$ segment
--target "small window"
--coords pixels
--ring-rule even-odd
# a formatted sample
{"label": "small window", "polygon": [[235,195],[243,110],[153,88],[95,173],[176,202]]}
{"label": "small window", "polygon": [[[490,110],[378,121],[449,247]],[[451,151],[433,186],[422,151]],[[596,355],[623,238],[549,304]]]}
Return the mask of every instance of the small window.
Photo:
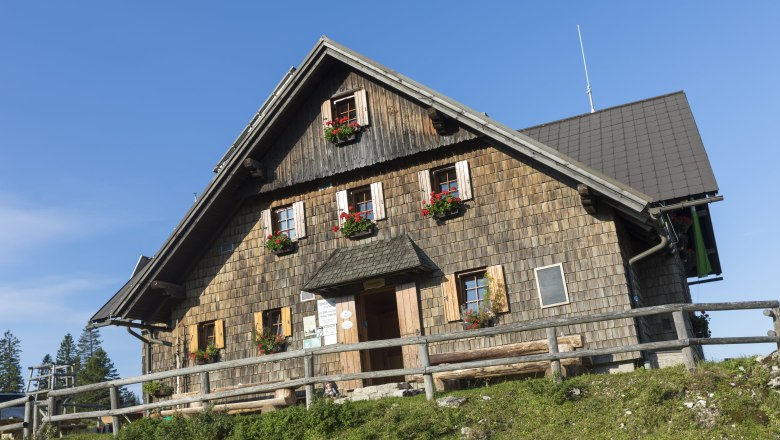
{"label": "small window", "polygon": [[463,310],[472,310],[477,312],[480,306],[485,306],[485,300],[489,290],[488,283],[488,279],[484,270],[473,272],[458,275],[460,295],[460,303]]}
{"label": "small window", "polygon": [[204,350],[210,345],[216,346],[216,337],[215,324],[214,320],[209,322],[205,322],[198,325],[198,350]]}
{"label": "small window", "polygon": [[353,190],[349,192],[350,200],[350,205],[354,209],[350,210],[355,213],[359,213],[363,217],[365,217],[373,221],[374,219],[374,209],[370,185]]}
{"label": "small window", "polygon": [[534,269],[535,273],[536,283],[542,307],[550,307],[569,303],[569,298],[563,271],[562,264],[559,263],[554,265]]}
{"label": "small window", "polygon": [[316,298],[314,293],[306,291],[301,290],[300,293],[300,301],[303,302],[314,300]]}
{"label": "small window", "polygon": [[277,335],[283,335],[283,325],[282,314],[281,309],[274,309],[263,312],[263,324],[264,330]]}
{"label": "small window", "polygon": [[295,218],[293,206],[289,206],[282,208],[274,210],[274,232],[280,232],[285,234],[292,240],[296,240]]}
{"label": "small window", "polygon": [[447,191],[455,197],[458,197],[458,182],[456,170],[454,166],[452,166],[432,171],[433,183],[434,192],[439,192]]}
{"label": "small window", "polygon": [[357,109],[354,95],[350,95],[350,96],[339,99],[333,101],[334,109],[334,120],[340,120],[343,118],[347,118],[347,125],[357,121]]}

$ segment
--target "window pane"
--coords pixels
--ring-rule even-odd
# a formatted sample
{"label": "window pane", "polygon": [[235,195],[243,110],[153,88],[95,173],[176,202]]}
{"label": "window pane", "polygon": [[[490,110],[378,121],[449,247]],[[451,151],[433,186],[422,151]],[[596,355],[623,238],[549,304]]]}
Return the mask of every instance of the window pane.
{"label": "window pane", "polygon": [[476,282],[475,278],[471,277],[465,280],[465,286],[467,290],[476,288]]}
{"label": "window pane", "polygon": [[542,304],[543,306],[560,303],[564,303],[568,301],[562,276],[562,271],[560,266],[554,266],[535,271],[539,287]]}

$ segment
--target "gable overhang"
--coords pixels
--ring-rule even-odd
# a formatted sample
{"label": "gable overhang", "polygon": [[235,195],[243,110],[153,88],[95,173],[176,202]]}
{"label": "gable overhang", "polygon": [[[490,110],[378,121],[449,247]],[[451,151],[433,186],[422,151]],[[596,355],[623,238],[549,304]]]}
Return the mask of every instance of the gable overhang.
{"label": "gable overhang", "polygon": [[433,108],[475,132],[493,141],[499,146],[520,154],[551,169],[576,182],[585,184],[602,196],[612,205],[646,221],[646,208],[653,198],[618,182],[470,108],[450,99],[323,36],[297,69],[290,69],[222,158],[215,169],[216,174],[196,202],[188,211],[151,261],[136,273],[134,282],[124,288],[122,298],[115,298],[111,309],[103,312],[118,319],[154,320],[158,322],[167,310],[160,306],[160,298],[150,286],[156,280],[181,282],[196,256],[201,255],[206,243],[213,239],[218,229],[243,201],[238,189],[250,176],[242,164],[264,147],[262,142],[302,90],[306,88],[321,66],[329,60],[337,60],[381,83],[425,105]]}

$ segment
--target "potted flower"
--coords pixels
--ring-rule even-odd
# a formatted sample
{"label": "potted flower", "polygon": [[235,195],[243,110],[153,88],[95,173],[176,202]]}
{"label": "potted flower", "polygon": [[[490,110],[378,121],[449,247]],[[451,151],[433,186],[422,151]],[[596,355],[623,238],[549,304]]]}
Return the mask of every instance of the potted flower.
{"label": "potted flower", "polygon": [[212,344],[209,344],[205,350],[200,349],[196,352],[190,354],[191,359],[195,361],[197,365],[199,365],[216,362],[219,360],[219,353],[221,351]]}
{"label": "potted flower", "polygon": [[461,211],[463,207],[461,199],[453,194],[457,189],[453,187],[449,190],[444,190],[438,193],[436,192],[431,192],[430,202],[429,204],[425,204],[421,212],[424,217],[430,216],[437,220],[441,220],[458,215]]}
{"label": "potted flower", "polygon": [[288,237],[286,233],[279,231],[273,233],[266,236],[265,248],[275,255],[281,255],[293,252],[295,249],[294,242]]}
{"label": "potted flower", "polygon": [[702,311],[697,314],[694,312],[689,313],[689,318],[694,335],[697,338],[707,338],[711,337],[711,331],[709,327],[710,319],[709,315],[706,311]]}
{"label": "potted flower", "polygon": [[479,302],[476,308],[463,305],[461,307],[461,317],[463,328],[467,330],[489,327],[496,325],[497,317],[502,308],[505,295],[503,282],[497,286],[494,293],[490,286],[495,284],[492,279],[486,274],[483,279],[485,280],[486,291],[483,300]]}
{"label": "potted flower", "polygon": [[255,344],[258,348],[261,355],[277,353],[285,350],[286,340],[283,336],[274,333],[267,329],[266,329],[260,334],[255,333]]}
{"label": "potted flower", "polygon": [[142,387],[143,392],[156,398],[159,398],[171,396],[173,393],[173,388],[170,386],[162,383],[158,381],[150,381],[144,383]]}
{"label": "potted flower", "polygon": [[356,122],[349,123],[347,117],[341,117],[343,118],[325,121],[324,135],[327,140],[338,145],[347,143],[355,140],[358,132],[363,128]]}
{"label": "potted flower", "polygon": [[341,231],[343,236],[352,239],[358,239],[367,236],[372,235],[375,229],[376,224],[362,213],[358,212],[352,212],[354,207],[350,206],[347,212],[342,212],[339,218],[344,220],[342,226],[334,226],[332,231],[337,232]]}

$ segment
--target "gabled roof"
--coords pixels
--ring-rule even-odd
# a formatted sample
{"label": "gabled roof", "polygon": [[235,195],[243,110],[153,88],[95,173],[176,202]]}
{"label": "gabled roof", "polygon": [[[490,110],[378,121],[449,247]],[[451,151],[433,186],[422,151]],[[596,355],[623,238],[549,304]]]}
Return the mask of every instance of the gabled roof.
{"label": "gabled roof", "polygon": [[408,235],[405,234],[388,240],[382,240],[360,245],[336,249],[302,289],[314,292],[326,290],[331,290],[357,282],[368,279],[421,271],[428,272],[439,269],[423,251],[419,249]]}
{"label": "gabled roof", "polygon": [[717,193],[718,187],[688,102],[683,91],[656,97],[520,130],[524,134],[543,143],[548,146],[589,166],[612,178],[653,197],[655,201],[669,201],[700,195]]}
{"label": "gabled roof", "polygon": [[351,50],[323,36],[304,60],[299,69],[288,73],[227,152],[217,167],[218,172],[151,261],[132,278],[137,281],[125,286],[123,295],[112,297],[110,310],[105,305],[92,321],[104,321],[113,317],[149,320],[166,315],[159,303],[164,299],[159,291],[149,290],[151,281],[181,282],[191,266],[192,255],[199,255],[205,243],[211,239],[230,213],[234,212],[240,201],[237,190],[248,175],[242,164],[245,159],[250,158],[254,148],[270,133],[280,117],[307,85],[315,81],[318,67],[326,61],[338,61],[388,87],[440,112],[491,141],[496,146],[529,158],[573,181],[583,183],[618,207],[636,213],[642,213],[651,201],[651,197],[571,158],[548,146],[442,95]]}

